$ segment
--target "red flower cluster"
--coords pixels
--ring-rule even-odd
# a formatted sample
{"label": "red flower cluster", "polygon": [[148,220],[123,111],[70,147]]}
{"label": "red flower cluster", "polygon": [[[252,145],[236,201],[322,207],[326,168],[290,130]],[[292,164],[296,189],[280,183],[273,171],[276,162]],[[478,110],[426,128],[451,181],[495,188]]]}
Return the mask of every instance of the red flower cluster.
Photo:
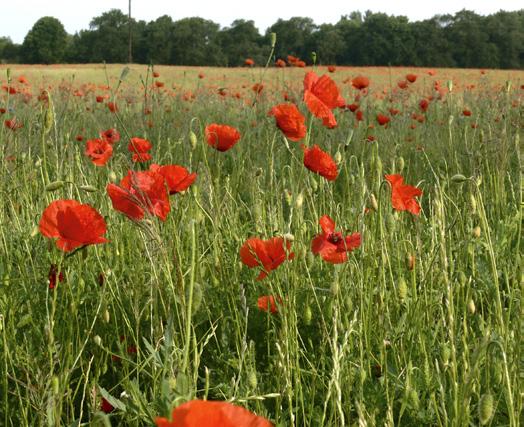
{"label": "red flower cluster", "polygon": [[151,160],[152,156],[149,154],[149,150],[151,150],[152,146],[151,142],[145,139],[140,138],[136,137],[133,137],[128,145],[128,150],[133,154],[132,158],[133,162],[145,162]]}

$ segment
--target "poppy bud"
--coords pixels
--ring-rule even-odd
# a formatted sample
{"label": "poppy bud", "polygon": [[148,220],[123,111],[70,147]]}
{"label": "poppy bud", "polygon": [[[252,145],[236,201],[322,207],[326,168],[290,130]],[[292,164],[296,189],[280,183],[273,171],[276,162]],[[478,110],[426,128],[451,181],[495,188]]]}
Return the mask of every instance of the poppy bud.
{"label": "poppy bud", "polygon": [[481,396],[478,407],[479,413],[479,421],[481,425],[487,424],[490,420],[493,414],[493,408],[494,402],[493,397],[490,393],[486,393]]}
{"label": "poppy bud", "polygon": [[451,93],[453,90],[453,82],[452,80],[448,80],[447,85],[448,91]]}
{"label": "poppy bud", "polygon": [[403,157],[401,157],[403,156],[399,157],[398,162],[398,166],[399,172],[402,172],[405,166],[405,161]]}
{"label": "poppy bud", "polygon": [[414,269],[415,264],[416,260],[415,256],[411,254],[410,253],[407,257],[406,262],[407,262],[407,266],[410,271]]}
{"label": "poppy bud", "polygon": [[312,312],[311,308],[308,303],[308,305],[305,307],[304,314],[304,322],[306,325],[310,325],[312,320]]}
{"label": "poppy bud", "polygon": [[339,285],[338,281],[334,281],[331,286],[330,289],[332,295],[335,296],[338,294],[339,290]]}
{"label": "poppy bud", "polygon": [[271,33],[270,34],[270,38],[271,48],[274,48],[276,44],[277,36],[278,35],[274,32],[273,32]]}
{"label": "poppy bud", "polygon": [[342,155],[338,149],[334,156],[334,160],[337,165],[341,165],[340,164],[342,161]]}
{"label": "poppy bud", "polygon": [[313,51],[311,54],[311,58],[314,65],[316,64],[317,56],[316,52]]}
{"label": "poppy bud", "polygon": [[470,203],[471,213],[474,214],[475,214],[477,209],[477,205],[475,197],[472,195],[474,194],[470,194]]}
{"label": "poppy bud", "polygon": [[63,187],[64,186],[64,182],[60,180],[49,183],[49,184],[46,185],[45,190],[46,191],[54,191]]}
{"label": "poppy bud", "polygon": [[290,205],[292,204],[292,194],[289,190],[285,189],[284,190],[284,196],[287,204]]}
{"label": "poppy bud", "polygon": [[193,150],[196,149],[197,143],[197,137],[195,133],[191,130],[189,133],[189,138],[191,146],[191,147]]}
{"label": "poppy bud", "polygon": [[96,192],[97,190],[97,188],[93,186],[89,185],[83,185],[79,187],[82,190],[88,192]]}
{"label": "poppy bud", "polygon": [[408,393],[409,400],[412,406],[416,409],[420,408],[419,407],[420,400],[419,399],[418,393],[413,389],[411,389]]}
{"label": "poppy bud", "polygon": [[473,300],[474,299],[470,299],[467,305],[468,309],[470,313],[470,314],[474,314],[476,310],[475,304]]}
{"label": "poppy bud", "polygon": [[106,322],[104,323],[109,323],[110,319],[110,314],[108,310],[106,308],[103,314],[103,320]]}
{"label": "poppy bud", "polygon": [[294,235],[290,233],[287,233],[283,235],[284,240],[286,241],[293,242],[294,240]]}
{"label": "poppy bud", "polygon": [[302,192],[300,192],[296,198],[295,201],[295,207],[300,210],[303,204],[304,198]]}
{"label": "poppy bud", "polygon": [[124,67],[122,71],[119,79],[120,81],[124,81],[124,80],[129,73],[130,72],[130,68],[127,66],[125,67]]}
{"label": "poppy bud", "polygon": [[32,238],[39,234],[39,230],[38,226],[35,226],[32,231],[30,235],[31,239]]}
{"label": "poppy bud", "polygon": [[102,340],[100,336],[98,335],[97,335],[94,337],[94,341],[97,346],[102,346]]}
{"label": "poppy bud", "polygon": [[318,188],[318,184],[314,178],[311,178],[311,188],[313,192],[316,192]]}
{"label": "poppy bud", "polygon": [[453,183],[460,183],[464,182],[468,180],[468,178],[461,174],[456,174],[450,178]]}
{"label": "poppy bud", "polygon": [[371,194],[369,200],[370,200],[371,208],[376,211],[378,211],[378,203],[376,198],[374,194]]}
{"label": "poppy bud", "polygon": [[114,171],[110,171],[109,173],[109,177],[110,181],[114,183],[117,182],[118,179],[115,172]]}
{"label": "poppy bud", "polygon": [[475,238],[479,238],[481,234],[481,230],[480,226],[477,226],[473,228],[472,232],[472,236]]}

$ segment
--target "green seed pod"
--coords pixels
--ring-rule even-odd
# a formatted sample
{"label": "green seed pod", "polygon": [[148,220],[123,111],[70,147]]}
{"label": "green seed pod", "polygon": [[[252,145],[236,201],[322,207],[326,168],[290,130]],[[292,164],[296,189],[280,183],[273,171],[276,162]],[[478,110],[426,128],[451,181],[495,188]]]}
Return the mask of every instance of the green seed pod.
{"label": "green seed pod", "polygon": [[95,335],[94,340],[95,344],[98,346],[102,346],[102,340],[100,336],[99,335]]}
{"label": "green seed pod", "polygon": [[480,399],[478,408],[479,412],[479,421],[481,425],[487,424],[491,418],[493,414],[493,410],[494,400],[492,395],[489,392],[482,395]]}
{"label": "green seed pod", "polygon": [[473,315],[476,311],[475,303],[474,303],[473,299],[470,299],[467,305],[469,313]]}
{"label": "green seed pod", "polygon": [[462,287],[466,285],[468,280],[466,274],[462,271],[461,270],[458,274],[458,281]]}
{"label": "green seed pod", "polygon": [[252,390],[256,389],[258,384],[256,372],[253,370],[248,373],[248,383],[250,387]]}
{"label": "green seed pod", "polygon": [[448,91],[451,93],[453,90],[453,82],[452,80],[448,80],[447,85]]}
{"label": "green seed pod", "polygon": [[57,190],[63,187],[64,186],[64,182],[60,180],[49,183],[49,184],[46,185],[45,190],[49,192]]}
{"label": "green seed pod", "polygon": [[379,205],[378,207],[378,202],[374,194],[371,194],[369,199],[371,207],[374,211],[378,211]]}
{"label": "green seed pod", "polygon": [[273,33],[270,33],[270,42],[271,48],[274,48],[276,44],[277,38],[277,34],[275,32],[271,32]]}
{"label": "green seed pod", "polygon": [[468,180],[468,178],[461,174],[456,174],[451,177],[451,182],[456,183],[462,183]]}
{"label": "green seed pod", "polygon": [[117,182],[118,179],[116,173],[114,171],[110,171],[109,174],[109,180],[113,183]]}
{"label": "green seed pod", "polygon": [[404,302],[407,297],[408,291],[407,284],[404,278],[402,276],[399,280],[398,287],[398,295],[401,302]]}
{"label": "green seed pod", "polygon": [[315,192],[316,192],[318,188],[318,184],[316,180],[313,178],[310,179],[311,187],[312,191]]}
{"label": "green seed pod", "polygon": [[303,205],[304,197],[302,193],[303,192],[300,192],[295,199],[295,206],[297,209],[301,209]]}
{"label": "green seed pod", "polygon": [[304,312],[304,322],[306,325],[310,325],[312,320],[312,310],[309,304],[307,305],[306,306]]}
{"label": "green seed pod", "polygon": [[89,185],[81,185],[83,186],[79,186],[80,189],[87,192],[96,192],[97,190],[97,188],[93,186]]}
{"label": "green seed pod", "polygon": [[338,149],[334,156],[334,160],[337,165],[340,165],[342,161],[342,155],[340,151]]}
{"label": "green seed pod", "polygon": [[317,55],[315,51],[314,50],[311,54],[311,58],[314,65],[316,64],[317,59]]}
{"label": "green seed pod", "polygon": [[402,172],[405,166],[405,161],[403,157],[402,156],[398,158],[398,166],[399,172]]}
{"label": "green seed pod", "polygon": [[503,369],[501,363],[494,363],[493,366],[493,382],[496,384],[501,384],[503,379]]}
{"label": "green seed pod", "polygon": [[103,313],[103,319],[105,323],[109,323],[110,321],[110,314],[108,310],[106,308]]}
{"label": "green seed pod", "polygon": [[334,296],[338,295],[340,287],[339,288],[339,284],[337,280],[335,280],[331,285],[330,290],[332,295]]}
{"label": "green seed pod", "polygon": [[189,139],[191,147],[193,150],[196,149],[198,140],[196,134],[191,130],[189,133]]}
{"label": "green seed pod", "polygon": [[39,234],[39,228],[40,227],[36,226],[32,229],[30,236],[32,238],[33,238],[37,235]]}

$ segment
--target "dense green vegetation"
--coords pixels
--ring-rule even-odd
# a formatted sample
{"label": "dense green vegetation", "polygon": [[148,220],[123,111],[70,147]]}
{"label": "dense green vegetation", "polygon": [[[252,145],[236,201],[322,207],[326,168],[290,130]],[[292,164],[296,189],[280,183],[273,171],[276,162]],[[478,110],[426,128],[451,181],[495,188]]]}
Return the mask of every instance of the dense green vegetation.
{"label": "dense green vegetation", "polygon": [[[357,98],[364,119],[358,123],[350,110],[335,110],[338,126],[329,130],[310,114],[302,101],[302,73],[298,70],[268,70],[256,103],[250,85],[240,100],[201,85],[190,99],[151,83],[151,69],[114,78],[112,88],[78,82],[45,80],[51,97],[2,92],[0,106],[22,126],[0,127],[0,422],[3,426],[151,426],[156,415],[169,415],[170,408],[194,397],[234,401],[271,420],[277,427],[394,425],[415,426],[521,425],[522,403],[520,364],[523,272],[522,267],[522,88],[508,82],[504,88],[478,73],[477,89],[445,93],[440,100],[430,77],[421,77],[405,91],[375,92],[373,84],[364,93],[343,84],[340,90],[348,103]],[[131,169],[146,170],[150,164],[132,164],[127,142],[134,135],[151,140],[153,163],[180,164],[199,175],[186,193],[171,196],[171,210],[165,222],[151,215],[134,222],[114,209],[106,191],[107,184],[117,182]],[[108,242],[63,253],[37,227],[45,207],[58,199],[74,199],[92,206],[106,219]],[[300,142],[319,145],[337,161],[338,177],[331,182],[305,168],[299,143],[286,140],[267,113],[279,100],[284,87],[307,118],[307,136]],[[240,263],[239,249],[249,237],[268,238],[285,235],[295,256],[256,282],[258,272]],[[336,266],[311,253],[311,244],[323,215],[332,217],[343,234],[360,232],[363,243]],[[401,174],[407,183],[422,190],[420,214],[393,209],[386,174]],[[95,166],[85,154],[85,141],[114,126],[122,136],[106,166]],[[205,142],[204,128],[213,121],[237,127],[242,139],[227,152],[217,152]],[[278,313],[260,310],[256,302],[261,295],[277,296]],[[248,86],[262,77],[257,70],[235,70]],[[114,114],[94,97],[104,93],[120,107]],[[392,119],[386,127],[377,124],[378,112]],[[196,70],[188,70],[188,78],[199,82]],[[421,113],[420,98],[431,99]],[[170,85],[167,66],[161,82]],[[207,80],[214,71],[204,70]]]}
{"label": "dense green vegetation", "polygon": [[[487,16],[481,16],[465,9],[453,15],[439,15],[424,21],[410,22],[406,17],[367,12],[363,15],[358,12],[342,16],[338,23],[317,25],[311,18],[295,17],[288,20],[280,19],[261,36],[253,21],[235,20],[229,27],[223,28],[211,21],[195,17],[174,21],[167,15],[150,22],[131,20],[131,30],[133,42],[132,57],[135,63],[216,66],[241,66],[247,57],[253,58],[257,64],[263,65],[267,56],[268,37],[272,31],[278,34],[278,42],[275,59],[294,55],[311,64],[311,53],[316,52],[318,63],[346,65],[401,65],[443,67],[524,69],[524,10],[513,12],[500,12]],[[15,45],[7,38],[0,39],[0,58],[6,62],[45,63],[69,62],[74,63],[127,63],[129,26],[128,19],[120,10],[113,9],[93,19],[88,29],[68,37],[67,43],[62,43],[62,35],[57,39],[56,50],[48,49],[48,42],[56,27],[49,17],[42,18],[28,34],[22,46]],[[42,28],[42,37],[33,37]]]}

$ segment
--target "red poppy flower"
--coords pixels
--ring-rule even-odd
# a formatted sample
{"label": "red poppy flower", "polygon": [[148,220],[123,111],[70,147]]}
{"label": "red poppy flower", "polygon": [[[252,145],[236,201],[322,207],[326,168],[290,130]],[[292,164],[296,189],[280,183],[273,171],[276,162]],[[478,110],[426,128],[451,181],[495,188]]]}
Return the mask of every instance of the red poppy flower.
{"label": "red poppy flower", "polygon": [[264,88],[264,85],[261,83],[255,83],[252,87],[252,91],[258,94],[260,94]]}
{"label": "red poppy flower", "polygon": [[336,71],[336,67],[334,65],[330,65],[329,67],[328,65],[328,70],[330,73],[334,73]]}
{"label": "red poppy flower", "polygon": [[92,139],[86,141],[86,145],[85,154],[91,159],[92,163],[98,166],[102,166],[106,164],[112,156],[113,152],[113,148],[107,140],[103,139]]}
{"label": "red poppy flower", "polygon": [[274,425],[267,420],[252,413],[246,409],[232,404],[228,402],[214,401],[192,400],[173,409],[171,421],[163,417],[156,417],[155,422],[157,427],[271,427]]}
{"label": "red poppy flower", "polygon": [[402,80],[397,83],[397,84],[400,89],[407,89],[408,85],[408,82],[406,80]]}
{"label": "red poppy flower", "polygon": [[262,296],[258,298],[257,303],[259,310],[267,312],[269,310],[272,314],[276,314],[278,311],[278,309],[274,296],[269,296],[265,295],[267,296]]}
{"label": "red poppy flower", "polygon": [[400,110],[393,108],[389,108],[389,110],[387,110],[391,113],[390,114],[394,116],[400,113]]}
{"label": "red poppy flower", "polygon": [[4,121],[4,126],[9,129],[13,131],[15,131],[23,127],[23,123],[22,123],[15,118],[11,119],[9,119]]}
{"label": "red poppy flower", "polygon": [[143,218],[146,211],[158,217],[164,222],[170,210],[169,196],[167,190],[164,177],[158,173],[151,171],[136,172],[132,171],[128,171],[128,175],[121,180],[120,185],[110,184],[106,187],[108,194],[112,201],[113,208],[123,213],[131,219],[140,220]]}
{"label": "red poppy flower", "polygon": [[165,85],[165,83],[157,80],[157,81],[154,82],[155,87],[158,88],[163,88]]}
{"label": "red poppy flower", "polygon": [[197,176],[197,173],[191,173],[184,167],[177,165],[168,165],[160,166],[156,164],[152,164],[150,167],[151,171],[158,173],[163,176],[168,187],[170,195],[184,191],[193,184]]}
{"label": "red poppy flower", "polygon": [[406,75],[406,80],[411,83],[414,83],[416,81],[417,77],[417,75],[411,73]]}
{"label": "red poppy flower", "polygon": [[255,62],[253,59],[249,58],[247,58],[244,62],[245,65],[248,66],[254,66]]}
{"label": "red poppy flower", "polygon": [[314,116],[323,120],[323,125],[329,128],[334,128],[337,124],[335,117],[331,111],[335,108],[345,106],[345,101],[341,96],[338,88],[333,80],[329,76],[325,75],[319,78],[313,71],[307,73],[304,79],[304,101],[310,111]]}
{"label": "red poppy flower", "polygon": [[357,110],[359,111],[356,111],[355,117],[357,121],[362,121],[363,119],[363,111],[361,110]]}
{"label": "red poppy flower", "polygon": [[66,279],[65,278],[63,272],[58,272],[57,265],[52,263],[48,274],[49,285],[49,289],[53,289],[57,286],[57,281],[62,282]]}
{"label": "red poppy flower", "polygon": [[4,107],[0,108],[0,114],[5,114],[7,110],[5,109],[7,108],[2,108]]}
{"label": "red poppy flower", "polygon": [[429,107],[429,103],[426,99],[422,99],[419,103],[419,106],[422,111],[425,112],[427,111]]}
{"label": "red poppy flower", "polygon": [[128,145],[128,150],[132,153],[134,153],[132,157],[133,162],[144,162],[149,160],[153,157],[147,152],[152,148],[151,142],[145,139],[140,138],[136,137],[133,137]]}
{"label": "red poppy flower", "polygon": [[304,151],[304,159],[303,161],[306,168],[322,176],[331,182],[336,179],[338,175],[338,169],[336,163],[330,155],[322,150],[318,145],[314,145],[312,148],[302,147]]}
{"label": "red poppy flower", "polygon": [[407,210],[413,214],[418,215],[421,209],[419,204],[414,198],[423,194],[419,188],[404,184],[402,175],[394,174],[396,175],[385,175],[385,179],[391,184],[392,190],[392,205],[394,209],[401,211]]}
{"label": "red poppy flower", "polygon": [[79,134],[79,136],[78,134],[75,138],[75,140],[78,142],[82,142],[84,138],[83,136]]}
{"label": "red poppy flower", "polygon": [[108,143],[112,145],[115,143],[120,141],[120,133],[114,128],[110,128],[105,131],[101,132],[100,133],[100,137],[108,142]]}
{"label": "red poppy flower", "polygon": [[311,249],[314,254],[319,254],[326,261],[335,264],[344,263],[347,259],[347,253],[357,248],[361,245],[361,237],[360,233],[354,233],[344,237],[341,232],[335,232],[335,222],[327,215],[325,215],[320,218],[319,222],[323,232],[312,239]]}
{"label": "red poppy flower", "polygon": [[276,66],[280,68],[282,68],[286,67],[286,62],[284,60],[280,59],[278,59],[275,63]]}
{"label": "red poppy flower", "polygon": [[152,73],[154,78],[156,78],[160,77],[160,73],[155,71]]}
{"label": "red poppy flower", "polygon": [[[265,278],[269,272],[275,269],[287,259],[294,259],[294,253],[290,252],[291,242],[281,237],[276,237],[264,240],[257,238],[250,238],[243,244],[240,250],[241,262],[250,268],[261,266],[262,270],[256,280],[261,280]],[[286,249],[283,248],[285,243]]]}
{"label": "red poppy flower", "polygon": [[376,118],[379,125],[384,126],[388,123],[390,122],[390,117],[387,116],[382,114],[378,114]]}
{"label": "red poppy flower", "polygon": [[39,230],[45,237],[52,238],[57,238],[56,242],[56,246],[63,251],[67,252],[86,245],[104,243],[108,241],[102,236],[106,233],[106,224],[103,218],[94,208],[87,204],[82,204],[75,200],[56,200],[46,207],[39,223]]}
{"label": "red poppy flower", "polygon": [[469,109],[464,109],[462,113],[463,113],[464,116],[469,117],[473,114],[472,113]]}
{"label": "red poppy flower", "polygon": [[208,145],[216,149],[221,152],[227,151],[231,148],[240,140],[241,136],[239,132],[236,128],[226,125],[217,124],[213,123],[205,127],[205,134]]}
{"label": "red poppy flower", "polygon": [[368,87],[370,83],[370,81],[367,77],[363,76],[358,76],[352,79],[352,86],[357,89],[360,90],[364,89]]}
{"label": "red poppy flower", "polygon": [[109,102],[108,101],[107,106],[110,111],[110,112],[114,113],[118,111],[118,106],[113,102]]}
{"label": "red poppy flower", "polygon": [[354,112],[358,110],[359,106],[357,103],[353,103],[351,104],[350,104],[346,106],[350,111],[354,113]]}
{"label": "red poppy flower", "polygon": [[307,130],[305,123],[305,118],[295,104],[282,104],[275,106],[270,110],[269,115],[275,117],[277,126],[284,134],[288,138],[293,141],[298,141],[302,139],[306,136]]}
{"label": "red poppy flower", "polygon": [[203,79],[205,77],[204,73],[200,72],[198,75],[199,80],[200,79]]}

